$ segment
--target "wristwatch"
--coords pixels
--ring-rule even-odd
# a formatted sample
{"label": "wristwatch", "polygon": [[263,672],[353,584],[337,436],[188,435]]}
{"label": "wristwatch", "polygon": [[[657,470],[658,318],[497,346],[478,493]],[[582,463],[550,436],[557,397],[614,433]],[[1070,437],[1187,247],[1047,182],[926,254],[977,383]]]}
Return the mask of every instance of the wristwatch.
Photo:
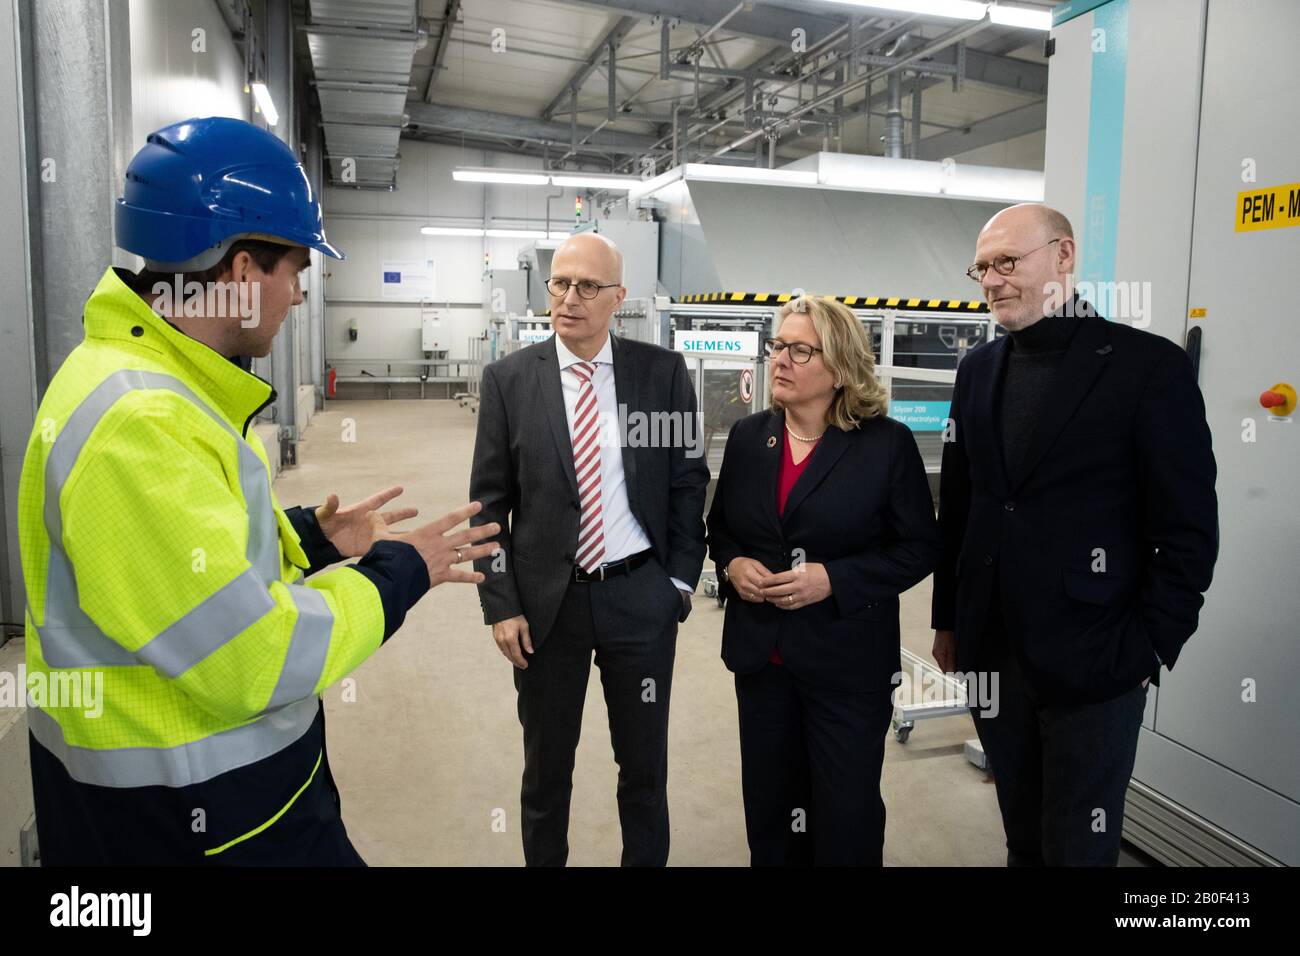
{"label": "wristwatch", "polygon": [[717,569],[717,575],[718,579],[721,584],[729,584],[729,575],[727,570],[727,566],[722,566]]}

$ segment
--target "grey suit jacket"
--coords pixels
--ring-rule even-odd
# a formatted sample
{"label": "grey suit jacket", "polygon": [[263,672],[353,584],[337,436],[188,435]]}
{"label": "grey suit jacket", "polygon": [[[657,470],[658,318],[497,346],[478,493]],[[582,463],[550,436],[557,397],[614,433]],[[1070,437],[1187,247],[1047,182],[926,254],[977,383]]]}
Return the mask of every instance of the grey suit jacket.
{"label": "grey suit jacket", "polygon": [[[486,624],[524,614],[535,650],[550,632],[572,574],[580,513],[571,441],[565,411],[554,336],[486,366],[482,378],[469,497],[484,504],[471,523],[500,522],[503,555],[474,563],[487,579],[478,588]],[[617,403],[629,413],[622,456],[629,507],[650,540],[654,554],[669,575],[693,586],[698,582],[706,550],[703,511],[709,472],[703,457],[695,395],[683,356],[657,346],[615,336],[611,337]]]}

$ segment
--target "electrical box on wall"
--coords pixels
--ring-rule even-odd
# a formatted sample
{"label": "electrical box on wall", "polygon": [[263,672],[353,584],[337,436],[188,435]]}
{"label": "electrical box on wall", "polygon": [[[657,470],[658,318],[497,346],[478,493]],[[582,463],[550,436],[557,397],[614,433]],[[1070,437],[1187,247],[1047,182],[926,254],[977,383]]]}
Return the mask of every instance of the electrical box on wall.
{"label": "electrical box on wall", "polygon": [[445,350],[445,345],[440,345],[439,342],[446,342],[447,332],[442,311],[437,309],[425,309],[421,324],[421,348],[427,357],[430,353],[441,350]]}

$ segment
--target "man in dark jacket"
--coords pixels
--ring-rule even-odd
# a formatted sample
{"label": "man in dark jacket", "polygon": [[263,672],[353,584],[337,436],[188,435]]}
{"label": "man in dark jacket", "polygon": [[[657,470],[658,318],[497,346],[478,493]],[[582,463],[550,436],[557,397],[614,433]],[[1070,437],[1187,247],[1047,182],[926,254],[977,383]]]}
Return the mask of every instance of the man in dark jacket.
{"label": "man in dark jacket", "polygon": [[1149,679],[1173,664],[1194,630],[1217,553],[1216,467],[1201,394],[1187,354],[1171,341],[1102,316],[1073,290],[1076,246],[1068,219],[1046,206],[1025,203],[997,213],[980,232],[970,276],[980,282],[995,319],[1009,334],[971,352],[957,372],[940,486],[941,551],[933,590],[934,657],[945,671],[997,671],[997,706],[972,707],[979,736],[991,763],[1007,838],[1009,865],[1114,865],[1118,859],[1125,791],[1132,772]]}

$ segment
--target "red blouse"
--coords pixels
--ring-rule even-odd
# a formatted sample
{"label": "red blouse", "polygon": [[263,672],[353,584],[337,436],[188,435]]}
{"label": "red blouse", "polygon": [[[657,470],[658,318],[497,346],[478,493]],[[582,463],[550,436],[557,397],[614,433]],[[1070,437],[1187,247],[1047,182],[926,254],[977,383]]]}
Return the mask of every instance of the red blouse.
{"label": "red blouse", "polygon": [[[790,493],[808,465],[820,441],[814,443],[808,454],[798,463],[794,463],[788,433],[783,429],[783,442],[782,457],[778,480],[778,496],[777,501],[778,515],[783,515]],[[770,660],[772,663],[783,664],[778,648],[774,647]]]}

